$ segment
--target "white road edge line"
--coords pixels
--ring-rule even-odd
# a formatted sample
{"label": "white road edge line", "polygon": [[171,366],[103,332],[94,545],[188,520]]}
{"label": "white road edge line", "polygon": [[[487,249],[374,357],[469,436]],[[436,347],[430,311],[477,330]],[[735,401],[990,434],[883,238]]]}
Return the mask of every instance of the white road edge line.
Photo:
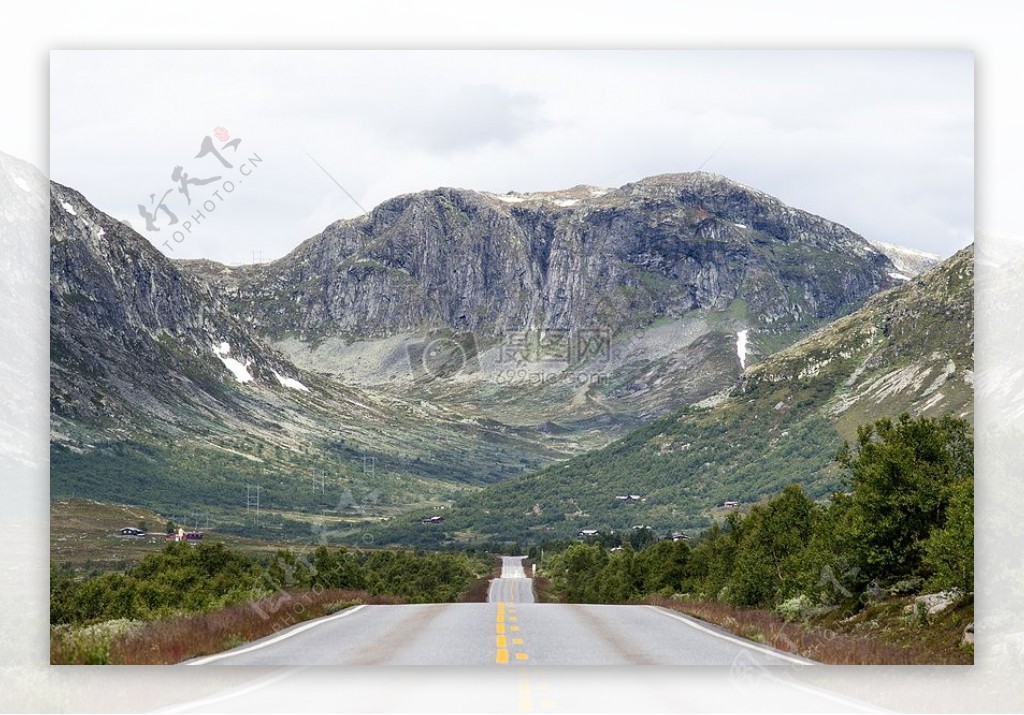
{"label": "white road edge line", "polygon": [[760,646],[747,640],[725,634],[703,626],[692,620],[676,614],[667,609],[649,605],[648,607],[664,615],[679,621],[691,627],[716,637],[768,655],[800,665],[819,665],[811,660],[793,656],[771,649]]}
{"label": "white road edge line", "polygon": [[273,675],[260,678],[230,689],[193,700],[184,701],[163,707],[151,712],[158,713],[179,713],[195,711],[213,704],[250,694],[271,686],[281,681],[300,673],[309,668],[283,667]]}
{"label": "white road edge line", "polygon": [[366,607],[366,604],[361,604],[335,615],[317,619],[281,634],[276,637],[239,650],[233,650],[188,661],[183,665],[200,665],[224,658],[231,657],[254,651],[269,646],[305,631],[335,620],[351,615]]}

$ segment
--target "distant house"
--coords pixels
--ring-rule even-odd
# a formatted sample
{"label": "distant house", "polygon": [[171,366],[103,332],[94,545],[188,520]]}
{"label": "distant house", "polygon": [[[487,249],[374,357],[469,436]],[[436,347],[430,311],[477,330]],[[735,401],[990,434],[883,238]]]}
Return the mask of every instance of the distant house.
{"label": "distant house", "polygon": [[724,508],[735,508],[739,507],[740,503],[739,501],[726,501],[722,504]]}
{"label": "distant house", "polygon": [[445,521],[445,517],[437,515],[439,516],[425,517],[420,520],[423,524],[436,524],[441,523]]}
{"label": "distant house", "polygon": [[132,527],[126,527],[119,530],[119,535],[126,537],[141,537],[146,536],[146,532],[141,529],[136,528]]}
{"label": "distant house", "polygon": [[200,543],[203,539],[204,535],[203,532],[195,531],[185,531],[181,528],[179,528],[177,533],[168,534],[166,538],[168,541],[189,543],[193,545]]}
{"label": "distant house", "polygon": [[685,541],[689,541],[689,536],[683,533],[679,532],[674,532],[671,536],[673,542]]}
{"label": "distant house", "polygon": [[629,502],[638,502],[642,500],[641,495],[629,494],[624,495],[617,495],[615,498],[618,500]]}
{"label": "distant house", "polygon": [[578,532],[577,537],[591,537],[599,535],[599,530],[595,529],[583,529]]}

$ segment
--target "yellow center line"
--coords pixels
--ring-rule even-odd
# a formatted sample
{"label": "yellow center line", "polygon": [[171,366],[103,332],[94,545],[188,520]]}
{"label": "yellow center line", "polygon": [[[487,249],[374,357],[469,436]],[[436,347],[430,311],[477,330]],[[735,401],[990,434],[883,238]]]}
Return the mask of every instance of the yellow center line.
{"label": "yellow center line", "polygon": [[[508,664],[510,659],[510,651],[506,635],[506,621],[513,622],[519,620],[516,614],[516,581],[511,578],[501,578],[500,591],[502,598],[496,605],[495,624],[496,664]],[[520,701],[520,710],[532,710],[534,703],[529,694],[529,686],[527,681],[526,686],[526,692],[521,692]],[[527,661],[530,657],[524,652],[513,652],[516,661]],[[513,646],[523,646],[524,640],[521,636],[512,639]],[[507,629],[512,632],[520,632],[520,625],[509,625]]]}

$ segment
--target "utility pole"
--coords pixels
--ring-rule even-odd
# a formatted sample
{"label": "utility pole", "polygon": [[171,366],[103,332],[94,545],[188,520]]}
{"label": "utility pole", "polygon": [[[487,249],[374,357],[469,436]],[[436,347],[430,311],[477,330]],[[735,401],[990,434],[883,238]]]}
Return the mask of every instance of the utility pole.
{"label": "utility pole", "polygon": [[262,487],[258,485],[246,485],[247,495],[246,495],[247,521],[252,510],[254,507],[255,521],[255,526],[259,526],[260,492]]}

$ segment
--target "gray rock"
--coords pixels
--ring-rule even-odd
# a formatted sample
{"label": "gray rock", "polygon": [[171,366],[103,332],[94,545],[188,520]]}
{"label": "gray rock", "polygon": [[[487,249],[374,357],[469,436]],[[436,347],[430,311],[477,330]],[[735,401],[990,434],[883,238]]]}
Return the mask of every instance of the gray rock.
{"label": "gray rock", "polygon": [[959,601],[963,594],[959,589],[950,589],[952,590],[917,596],[912,603],[904,607],[904,611],[909,613],[917,611],[919,605],[923,607],[928,615],[935,615],[942,612]]}

